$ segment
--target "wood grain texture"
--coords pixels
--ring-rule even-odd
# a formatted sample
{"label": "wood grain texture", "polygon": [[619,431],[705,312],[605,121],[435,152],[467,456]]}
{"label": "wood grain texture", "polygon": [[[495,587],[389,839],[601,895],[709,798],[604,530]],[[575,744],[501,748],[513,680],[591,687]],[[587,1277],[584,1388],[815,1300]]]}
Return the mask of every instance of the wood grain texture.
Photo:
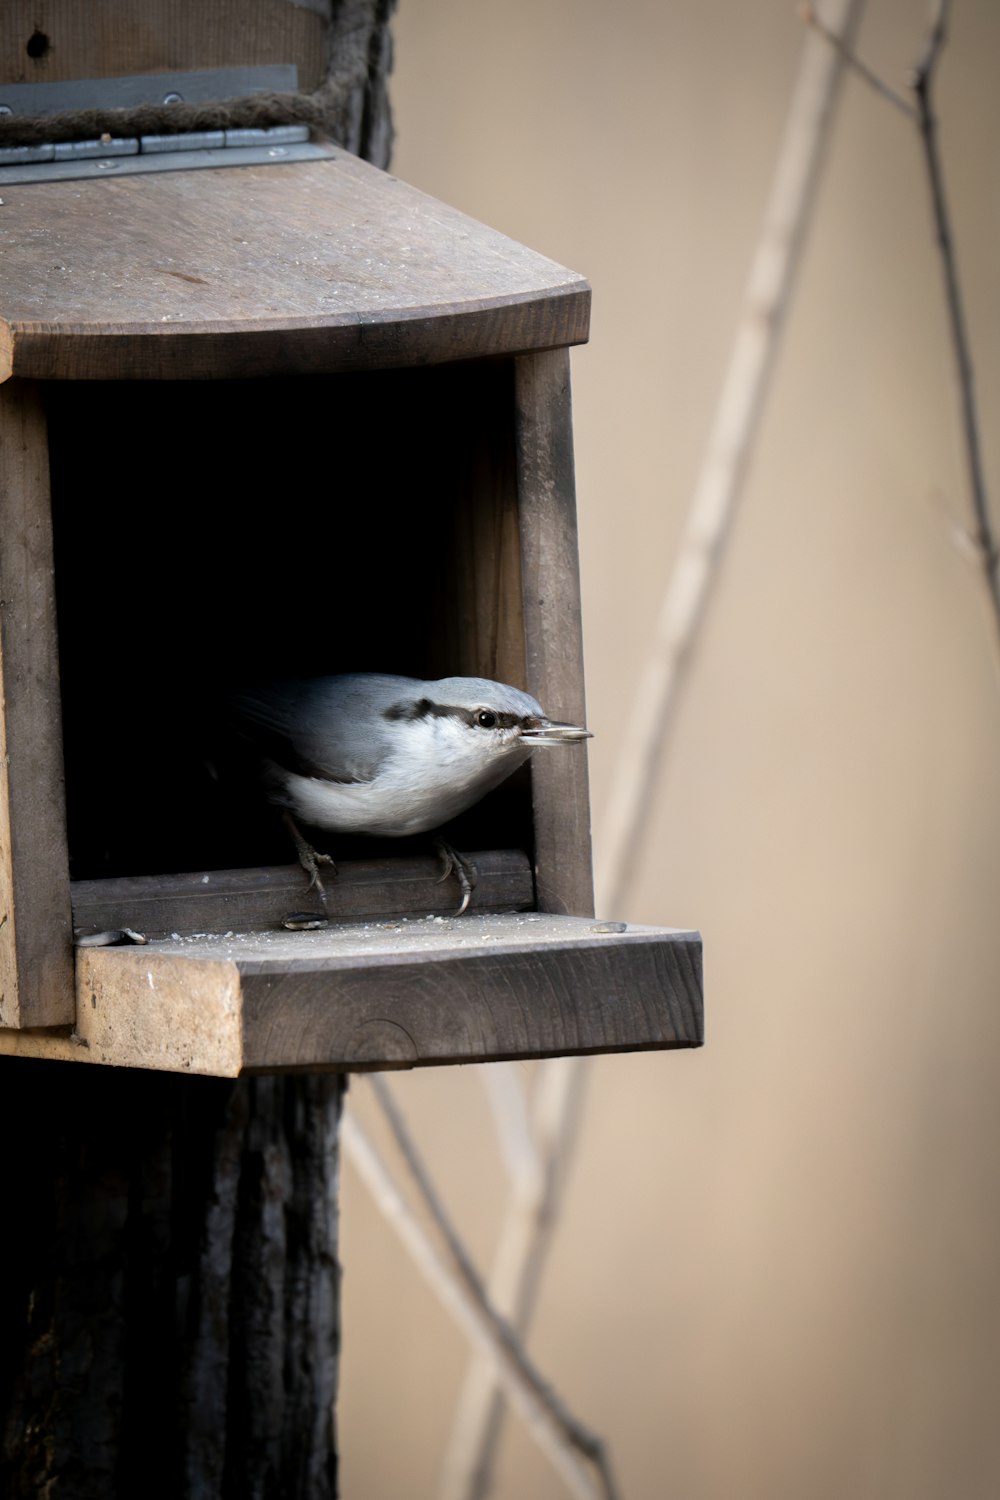
{"label": "wood grain texture", "polygon": [[0,258],[0,345],[8,360],[0,372],[48,379],[203,379],[386,368],[497,355],[583,342],[588,334],[590,292],[584,279],[343,151],[326,161],[6,187]]}
{"label": "wood grain texture", "polygon": [[524,629],[521,601],[519,511],[513,435],[514,360],[490,362],[490,380],[472,417],[457,417],[448,456],[453,468],[448,478],[455,495],[448,534],[449,584],[440,601],[438,633],[443,649],[440,671],[488,678],[524,687],[525,678]]}
{"label": "wood grain texture", "polygon": [[[527,684],[551,717],[578,724],[586,724],[581,611],[572,434],[569,355],[562,349],[516,360],[516,425]],[[537,753],[532,760],[537,898],[539,910],[585,915],[594,909],[586,748],[583,744],[563,750]]]}
{"label": "wood grain texture", "polygon": [[[440,861],[429,858],[393,858],[339,863],[336,877],[323,873],[327,907],[307,887],[308,881],[299,865],[242,870],[217,870],[187,874],[72,882],[73,923],[79,934],[128,927],[150,937],[209,932],[247,932],[278,928],[289,913],[305,910],[322,913],[335,922],[453,913],[461,895],[454,877],[442,882]],[[470,910],[525,911],[533,906],[534,892],[530,861],[518,850],[470,852],[479,877]]]}
{"label": "wood grain texture", "polygon": [[46,425],[38,390],[17,381],[0,390],[0,758],[0,1026],[60,1025],[72,1020],[74,1000],[69,887],[66,847],[61,729]]}
{"label": "wood grain texture", "polygon": [[404,957],[392,965],[356,962],[337,974],[336,1001],[331,1004],[330,971],[326,966],[245,973],[245,1067],[376,1069],[697,1045],[701,1038],[698,989],[689,941],[625,941],[583,933],[558,947],[537,940],[476,950],[473,939],[436,962]]}
{"label": "wood grain texture", "polygon": [[0,1032],[0,1052],[228,1076],[250,1071],[374,1069],[584,1053],[700,1046],[702,1039],[701,943],[697,933],[605,924],[588,919],[530,913],[351,924],[333,931],[306,933],[273,932],[164,941],[136,949],[83,949],[78,952],[78,1022],[72,1034]]}
{"label": "wood grain texture", "polygon": [[[154,7],[146,0],[90,0],[82,7],[77,0],[4,0],[0,22],[0,79],[7,82],[34,83],[128,75],[159,71],[246,66],[270,62],[294,63],[299,67],[299,87],[307,92],[317,86],[323,75],[329,6],[315,0],[305,6],[285,0],[214,0],[211,5],[194,6],[187,0],[158,0]],[[26,44],[33,35],[43,36],[47,45],[35,43],[30,53]]]}
{"label": "wood grain texture", "polygon": [[150,1500],[265,1500],[332,1500],[337,1492],[333,1425],[340,1337],[337,1249],[338,1122],[343,1081],[335,1075],[224,1080],[108,1069],[75,1069],[3,1058],[0,1062],[0,1129],[16,1145],[5,1165],[4,1233],[0,1240],[4,1338],[0,1342],[0,1385],[6,1397],[0,1451],[0,1492],[5,1499]]}

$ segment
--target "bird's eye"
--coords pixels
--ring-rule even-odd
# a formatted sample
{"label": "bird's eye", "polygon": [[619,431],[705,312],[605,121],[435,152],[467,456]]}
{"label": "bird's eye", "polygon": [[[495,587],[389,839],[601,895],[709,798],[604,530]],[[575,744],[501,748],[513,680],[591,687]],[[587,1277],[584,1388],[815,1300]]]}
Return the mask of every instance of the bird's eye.
{"label": "bird's eye", "polygon": [[488,729],[496,727],[498,720],[497,715],[494,711],[488,710],[480,710],[477,715],[477,724],[481,727]]}

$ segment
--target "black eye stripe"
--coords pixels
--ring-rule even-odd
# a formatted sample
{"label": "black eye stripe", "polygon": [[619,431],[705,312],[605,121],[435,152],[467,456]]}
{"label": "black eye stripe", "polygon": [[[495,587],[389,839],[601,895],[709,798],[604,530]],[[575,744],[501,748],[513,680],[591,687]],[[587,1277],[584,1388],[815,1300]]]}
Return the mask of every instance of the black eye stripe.
{"label": "black eye stripe", "polygon": [[415,702],[394,704],[384,711],[384,717],[390,721],[413,720],[431,717],[454,717],[474,728],[499,728],[508,729],[520,726],[527,728],[535,726],[539,721],[535,718],[485,707],[470,709],[454,705],[437,704],[425,697]]}
{"label": "black eye stripe", "polygon": [[473,711],[470,722],[484,728],[493,728],[510,729],[521,725],[525,722],[522,716],[512,712],[506,712],[487,708]]}

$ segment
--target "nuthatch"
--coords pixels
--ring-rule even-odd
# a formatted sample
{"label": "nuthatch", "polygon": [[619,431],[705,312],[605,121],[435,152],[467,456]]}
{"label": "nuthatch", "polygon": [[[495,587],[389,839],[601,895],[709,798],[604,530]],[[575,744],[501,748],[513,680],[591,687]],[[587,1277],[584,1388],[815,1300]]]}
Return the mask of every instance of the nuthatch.
{"label": "nuthatch", "polygon": [[[282,807],[302,865],[325,900],[317,865],[334,863],[328,855],[317,854],[297,829],[295,818],[318,829],[396,838],[434,830],[469,808],[518,768],[536,747],[571,744],[591,737],[585,728],[549,720],[536,700],[519,689],[482,678],[454,677],[431,681],[391,675],[359,673],[311,680],[283,682],[239,695],[236,706],[266,744],[265,779],[270,800]],[[473,864],[439,838],[436,843],[445,863],[443,879],[454,870],[464,895],[457,914],[466,910],[477,878]]]}

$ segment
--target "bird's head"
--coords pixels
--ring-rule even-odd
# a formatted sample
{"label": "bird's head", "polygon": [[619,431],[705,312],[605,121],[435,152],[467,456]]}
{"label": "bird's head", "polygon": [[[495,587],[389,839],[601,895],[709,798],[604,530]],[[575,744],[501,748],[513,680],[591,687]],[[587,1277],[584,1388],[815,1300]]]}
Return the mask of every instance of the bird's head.
{"label": "bird's head", "polygon": [[592,737],[588,729],[549,719],[536,699],[519,689],[486,679],[456,677],[418,684],[414,695],[401,697],[385,710],[385,717],[392,722],[429,730],[435,739],[447,741],[454,754],[483,762],[524,759],[536,746],[566,745]]}

